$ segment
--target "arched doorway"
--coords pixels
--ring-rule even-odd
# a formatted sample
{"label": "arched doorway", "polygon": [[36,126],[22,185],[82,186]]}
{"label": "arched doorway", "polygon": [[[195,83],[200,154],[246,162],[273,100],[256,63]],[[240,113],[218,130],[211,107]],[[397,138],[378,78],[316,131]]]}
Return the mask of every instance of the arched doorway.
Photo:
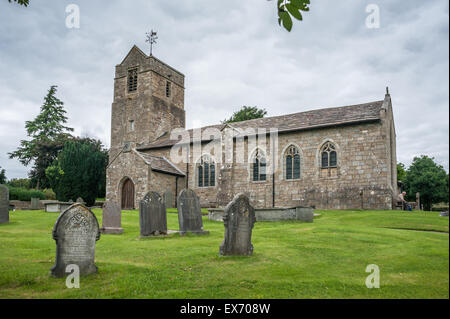
{"label": "arched doorway", "polygon": [[134,200],[135,196],[134,191],[134,185],[131,179],[127,178],[123,183],[122,187],[121,202],[121,208],[124,209],[134,209]]}

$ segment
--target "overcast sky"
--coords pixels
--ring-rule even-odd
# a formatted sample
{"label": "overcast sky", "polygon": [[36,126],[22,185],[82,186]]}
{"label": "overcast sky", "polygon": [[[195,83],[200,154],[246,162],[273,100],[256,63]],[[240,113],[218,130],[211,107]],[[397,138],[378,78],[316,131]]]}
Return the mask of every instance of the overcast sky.
{"label": "overcast sky", "polygon": [[[159,38],[153,54],[186,75],[185,105],[188,128],[218,123],[244,105],[254,105],[266,109],[271,116],[320,108],[369,102],[383,99],[386,85],[390,87],[396,124],[398,161],[409,165],[414,156],[425,154],[433,157],[448,170],[449,164],[449,0],[411,1],[311,0],[311,11],[304,14],[303,22],[295,22],[291,34],[278,26],[275,1],[257,0],[167,0],[55,1],[33,0],[28,8],[0,0],[0,166],[6,169],[7,178],[26,177],[29,168],[23,166],[16,160],[10,160],[6,153],[16,149],[21,139],[26,138],[24,122],[35,117],[50,86],[58,85],[58,98],[64,101],[71,127],[75,127],[75,134],[97,138],[109,147],[111,106],[113,94],[114,69],[135,43],[147,54],[149,50],[144,34],[152,28],[158,31]],[[375,3],[380,7],[380,28],[366,28],[366,6]],[[80,29],[66,27],[66,6],[70,4],[78,4],[80,11]]]}

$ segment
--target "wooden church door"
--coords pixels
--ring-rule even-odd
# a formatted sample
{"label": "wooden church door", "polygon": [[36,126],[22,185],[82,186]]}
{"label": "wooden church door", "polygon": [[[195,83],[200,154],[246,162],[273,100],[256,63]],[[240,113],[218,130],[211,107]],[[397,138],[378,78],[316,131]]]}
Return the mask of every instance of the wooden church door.
{"label": "wooden church door", "polygon": [[124,209],[134,209],[134,196],[135,198],[134,191],[134,186],[133,182],[129,179],[125,179],[127,180],[123,183],[122,189],[122,193],[121,208]]}

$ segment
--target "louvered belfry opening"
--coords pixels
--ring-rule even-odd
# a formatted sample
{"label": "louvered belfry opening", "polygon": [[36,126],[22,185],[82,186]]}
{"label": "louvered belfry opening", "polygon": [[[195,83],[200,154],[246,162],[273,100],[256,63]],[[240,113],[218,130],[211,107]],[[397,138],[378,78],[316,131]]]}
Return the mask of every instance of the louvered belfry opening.
{"label": "louvered belfry opening", "polygon": [[134,185],[132,181],[128,178],[124,181],[122,188],[121,208],[124,209],[134,209],[134,196],[135,198],[134,189]]}

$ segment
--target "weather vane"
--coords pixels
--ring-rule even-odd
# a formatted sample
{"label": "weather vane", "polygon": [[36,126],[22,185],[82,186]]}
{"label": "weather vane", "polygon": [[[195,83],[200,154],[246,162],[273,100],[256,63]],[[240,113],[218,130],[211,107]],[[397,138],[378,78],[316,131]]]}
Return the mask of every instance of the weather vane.
{"label": "weather vane", "polygon": [[152,56],[152,49],[154,43],[155,45],[157,38],[158,40],[157,33],[158,32],[154,32],[153,30],[153,28],[149,34],[147,31],[146,35],[147,37],[146,42],[150,43],[150,56]]}

